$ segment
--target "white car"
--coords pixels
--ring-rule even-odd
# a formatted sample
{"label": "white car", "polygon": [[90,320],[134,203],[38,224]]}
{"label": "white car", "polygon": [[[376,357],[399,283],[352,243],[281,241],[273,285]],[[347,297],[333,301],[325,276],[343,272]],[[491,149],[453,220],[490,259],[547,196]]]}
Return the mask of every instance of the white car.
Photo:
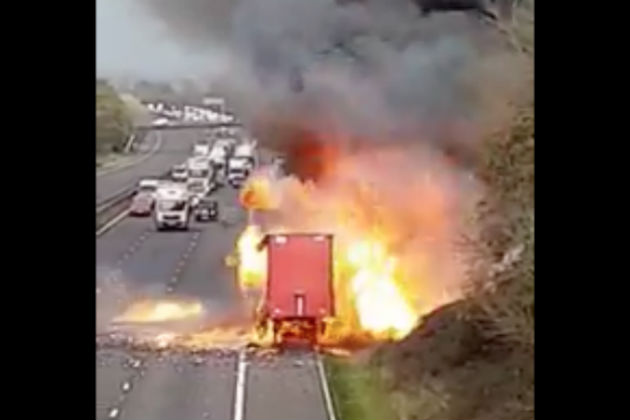
{"label": "white car", "polygon": [[144,179],[139,182],[137,190],[139,194],[141,193],[150,195],[154,197],[159,186],[160,182],[156,179]]}
{"label": "white car", "polygon": [[166,126],[170,124],[170,121],[166,118],[161,118],[154,120],[153,123],[154,126]]}
{"label": "white car", "polygon": [[182,165],[177,165],[173,166],[171,173],[173,180],[180,182],[184,182],[187,180],[188,176],[188,172],[186,164],[180,164]]}

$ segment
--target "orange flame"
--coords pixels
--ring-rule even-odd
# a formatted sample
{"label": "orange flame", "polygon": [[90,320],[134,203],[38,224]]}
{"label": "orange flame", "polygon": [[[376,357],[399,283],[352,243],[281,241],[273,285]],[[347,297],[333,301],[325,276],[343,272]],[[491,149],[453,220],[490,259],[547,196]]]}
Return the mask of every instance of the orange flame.
{"label": "orange flame", "polygon": [[351,244],[345,251],[345,261],[355,270],[355,274],[350,281],[355,301],[355,306],[361,328],[380,338],[391,338],[400,339],[407,335],[415,326],[418,319],[418,314],[410,305],[399,286],[396,276],[397,260],[386,253],[383,244],[377,241],[359,241]]}
{"label": "orange flame", "polygon": [[263,238],[262,230],[257,225],[248,225],[239,237],[237,243],[238,278],[240,286],[243,290],[255,289],[259,289],[264,285],[267,264],[266,259],[266,253],[264,249],[259,249],[259,245]]}
{"label": "orange flame", "polygon": [[380,152],[336,157],[334,174],[330,172],[316,185],[289,177],[278,180],[261,173],[250,179],[246,188],[250,195],[250,202],[265,203],[254,207],[261,209],[257,226],[248,226],[238,239],[237,248],[239,255],[239,281],[243,288],[264,288],[266,273],[266,253],[255,248],[266,233],[277,232],[281,225],[283,232],[332,232],[334,236],[334,284],[337,316],[323,340],[331,342],[402,339],[414,329],[423,315],[459,297],[461,280],[458,264],[450,246],[460,214],[455,211],[459,192],[456,179],[432,155],[419,162],[406,151],[387,150]]}
{"label": "orange flame", "polygon": [[203,313],[203,307],[200,302],[169,299],[161,300],[150,300],[146,299],[134,303],[122,314],[113,320],[114,322],[121,323],[132,323],[136,324],[149,323],[158,323],[172,321],[176,321],[200,317]]}

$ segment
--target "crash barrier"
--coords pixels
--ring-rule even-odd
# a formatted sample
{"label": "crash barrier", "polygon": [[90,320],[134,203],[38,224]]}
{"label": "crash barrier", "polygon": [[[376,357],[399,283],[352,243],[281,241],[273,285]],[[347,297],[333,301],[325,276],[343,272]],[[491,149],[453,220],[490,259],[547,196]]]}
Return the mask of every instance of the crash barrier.
{"label": "crash barrier", "polygon": [[172,125],[143,125],[137,126],[137,129],[142,130],[163,131],[183,129],[191,129],[214,128],[219,128],[224,127],[228,128],[233,127],[240,127],[242,124],[232,122],[234,123],[188,123]]}

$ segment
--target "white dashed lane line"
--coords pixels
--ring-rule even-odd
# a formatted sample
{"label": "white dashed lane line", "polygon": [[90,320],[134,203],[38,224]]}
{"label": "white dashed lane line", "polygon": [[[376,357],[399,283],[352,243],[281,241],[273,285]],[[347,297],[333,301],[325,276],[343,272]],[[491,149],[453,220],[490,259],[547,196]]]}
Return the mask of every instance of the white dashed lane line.
{"label": "white dashed lane line", "polygon": [[115,265],[119,266],[125,261],[131,257],[151,235],[151,231],[147,231],[141,235],[138,239],[129,246],[121,258],[117,261],[116,261]]}
{"label": "white dashed lane line", "polygon": [[179,281],[179,276],[185,267],[197,244],[200,233],[196,232],[193,236],[187,248],[181,256],[177,264],[172,277],[170,279],[167,284],[166,293],[170,294],[174,292],[175,287]]}
{"label": "white dashed lane line", "polygon": [[128,395],[143,376],[144,372],[142,368],[143,360],[134,358],[128,362],[127,366],[133,370],[130,376],[121,383],[120,388],[121,392],[118,397],[116,403],[108,410],[108,419],[115,419],[119,417],[123,408],[125,402],[128,397]]}

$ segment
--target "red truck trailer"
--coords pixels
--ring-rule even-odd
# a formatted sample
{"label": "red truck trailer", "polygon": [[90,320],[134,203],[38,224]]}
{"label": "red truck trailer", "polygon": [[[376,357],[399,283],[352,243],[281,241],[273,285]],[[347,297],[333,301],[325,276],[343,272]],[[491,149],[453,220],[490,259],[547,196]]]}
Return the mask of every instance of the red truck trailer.
{"label": "red truck trailer", "polygon": [[319,337],[325,332],[326,321],[335,315],[333,283],[332,235],[320,234],[272,234],[265,237],[263,244],[267,249],[267,282],[262,310],[263,319],[272,323],[274,344],[286,344],[293,341],[306,342],[316,346]]}

